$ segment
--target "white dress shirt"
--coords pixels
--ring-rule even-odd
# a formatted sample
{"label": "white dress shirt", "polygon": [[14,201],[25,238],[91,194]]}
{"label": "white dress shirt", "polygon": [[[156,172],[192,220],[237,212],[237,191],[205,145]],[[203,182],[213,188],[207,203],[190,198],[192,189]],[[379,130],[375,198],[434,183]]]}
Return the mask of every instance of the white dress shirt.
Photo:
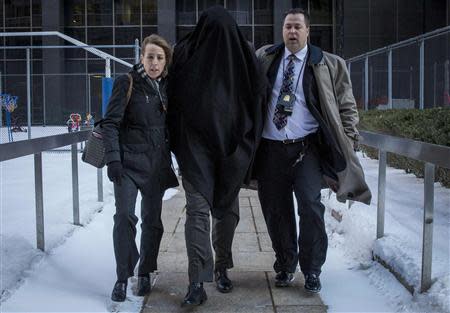
{"label": "white dress shirt", "polygon": [[306,62],[308,46],[306,46],[295,54],[293,92],[295,91],[295,102],[294,102],[292,115],[288,116],[287,121],[287,125],[283,128],[278,130],[273,122],[274,114],[283,80],[283,70],[285,70],[289,61],[288,58],[292,53],[286,48],[279,66],[277,76],[272,90],[270,103],[269,104],[263,131],[262,136],[264,138],[275,140],[294,139],[300,138],[317,131],[319,125],[317,121],[312,115],[306,105],[302,82],[304,72],[306,69],[307,64],[305,64],[304,68],[301,72],[303,62]]}

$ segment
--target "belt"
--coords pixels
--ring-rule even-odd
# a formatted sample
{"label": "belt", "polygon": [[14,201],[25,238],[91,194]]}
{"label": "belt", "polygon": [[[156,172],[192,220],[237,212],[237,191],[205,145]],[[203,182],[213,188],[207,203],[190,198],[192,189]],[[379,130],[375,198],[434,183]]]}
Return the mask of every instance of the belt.
{"label": "belt", "polygon": [[303,144],[301,145],[305,145],[312,140],[316,133],[314,133],[307,135],[307,136],[294,139],[275,140],[264,138],[262,139],[270,143],[276,143],[286,145],[301,143]]}

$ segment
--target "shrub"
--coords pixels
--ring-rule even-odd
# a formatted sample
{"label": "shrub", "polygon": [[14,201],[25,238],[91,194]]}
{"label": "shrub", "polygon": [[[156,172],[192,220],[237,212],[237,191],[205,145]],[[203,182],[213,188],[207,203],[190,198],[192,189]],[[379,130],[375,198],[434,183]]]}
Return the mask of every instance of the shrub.
{"label": "shrub", "polygon": [[[358,127],[361,130],[370,131],[400,137],[407,138],[419,141],[450,147],[450,108],[434,108],[432,109],[419,110],[417,109],[360,111],[360,121]],[[396,168],[400,168],[419,177],[424,177],[424,163],[398,155],[392,153],[388,153],[388,164]],[[450,187],[450,169],[436,167],[435,180],[441,182],[445,187]],[[362,148],[371,158],[378,158],[378,150],[363,145]]]}

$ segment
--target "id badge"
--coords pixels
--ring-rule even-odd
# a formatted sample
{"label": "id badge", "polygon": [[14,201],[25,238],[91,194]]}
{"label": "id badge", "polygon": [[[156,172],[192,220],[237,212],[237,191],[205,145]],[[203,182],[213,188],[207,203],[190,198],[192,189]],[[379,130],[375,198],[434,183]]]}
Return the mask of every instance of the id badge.
{"label": "id badge", "polygon": [[279,101],[279,105],[283,108],[283,113],[284,113],[289,116],[292,115],[294,103],[295,101],[295,95],[292,93],[283,93]]}

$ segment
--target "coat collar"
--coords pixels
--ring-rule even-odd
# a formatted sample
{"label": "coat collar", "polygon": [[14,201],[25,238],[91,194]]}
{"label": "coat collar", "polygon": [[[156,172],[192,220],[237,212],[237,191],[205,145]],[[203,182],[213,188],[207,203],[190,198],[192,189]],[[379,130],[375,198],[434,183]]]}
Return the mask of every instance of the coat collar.
{"label": "coat collar", "polygon": [[[309,64],[316,64],[320,63],[323,58],[323,54],[322,49],[316,46],[309,44],[308,43],[309,51]],[[284,49],[285,46],[283,42],[280,44],[271,46],[266,49],[265,52],[268,55],[276,54],[281,53]]]}

